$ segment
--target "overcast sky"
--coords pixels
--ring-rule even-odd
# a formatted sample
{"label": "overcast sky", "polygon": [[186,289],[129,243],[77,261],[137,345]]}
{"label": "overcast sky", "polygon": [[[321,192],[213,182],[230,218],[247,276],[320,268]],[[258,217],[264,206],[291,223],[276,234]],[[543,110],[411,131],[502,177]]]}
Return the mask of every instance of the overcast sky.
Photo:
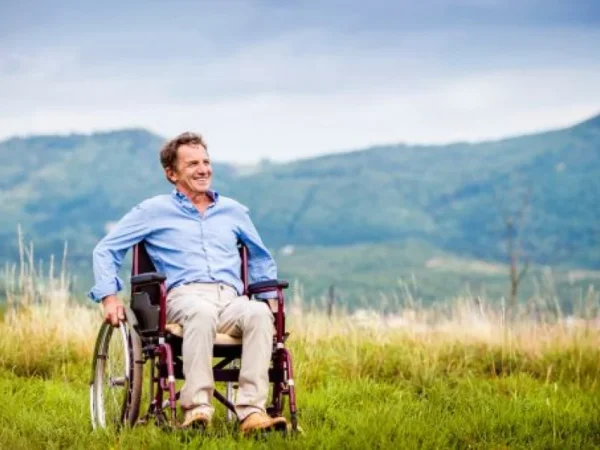
{"label": "overcast sky", "polygon": [[203,133],[215,159],[223,161],[255,161],[263,157],[284,160],[387,143],[438,143],[495,138],[571,125],[600,111],[600,1],[539,0],[321,1],[186,2],[166,1],[113,2],[0,0],[0,139],[15,135],[80,132],[143,126],[167,138],[187,129]]}

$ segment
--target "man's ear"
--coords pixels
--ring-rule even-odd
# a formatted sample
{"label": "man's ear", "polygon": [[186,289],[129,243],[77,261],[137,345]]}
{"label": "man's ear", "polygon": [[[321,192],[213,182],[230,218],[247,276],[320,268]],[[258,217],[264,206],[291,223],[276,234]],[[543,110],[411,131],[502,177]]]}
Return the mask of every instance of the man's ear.
{"label": "man's ear", "polygon": [[175,184],[176,180],[175,181],[176,175],[175,171],[171,168],[166,168],[165,171],[166,178],[172,183]]}

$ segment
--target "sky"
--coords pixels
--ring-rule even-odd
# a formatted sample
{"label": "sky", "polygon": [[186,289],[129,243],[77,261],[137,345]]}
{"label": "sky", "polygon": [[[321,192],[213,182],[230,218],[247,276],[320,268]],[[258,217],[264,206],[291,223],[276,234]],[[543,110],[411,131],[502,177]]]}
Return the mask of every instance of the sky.
{"label": "sky", "polygon": [[487,140],[569,126],[600,112],[600,1],[511,0],[269,1],[126,1],[0,1],[0,139],[37,134],[61,134],[142,127],[168,138],[187,130],[202,133],[214,160],[251,163],[264,158],[282,161],[391,143],[424,144]]}

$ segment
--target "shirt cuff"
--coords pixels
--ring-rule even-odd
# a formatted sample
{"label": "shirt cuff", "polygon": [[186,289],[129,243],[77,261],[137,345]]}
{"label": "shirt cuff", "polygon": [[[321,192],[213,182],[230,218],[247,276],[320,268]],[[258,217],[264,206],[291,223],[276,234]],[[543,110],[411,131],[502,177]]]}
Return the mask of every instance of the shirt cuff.
{"label": "shirt cuff", "polygon": [[92,300],[96,302],[101,302],[103,298],[109,295],[115,294],[122,290],[123,284],[122,280],[118,277],[115,278],[99,282],[92,288],[88,294],[88,297]]}

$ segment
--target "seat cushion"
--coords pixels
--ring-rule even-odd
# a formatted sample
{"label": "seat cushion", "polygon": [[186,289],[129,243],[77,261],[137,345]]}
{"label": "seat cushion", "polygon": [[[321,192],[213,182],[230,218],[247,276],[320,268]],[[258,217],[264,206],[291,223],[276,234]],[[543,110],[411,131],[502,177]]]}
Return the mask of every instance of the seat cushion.
{"label": "seat cushion", "polygon": [[[242,338],[236,338],[226,334],[217,333],[214,344],[217,345],[242,345]],[[183,327],[180,325],[175,323],[171,323],[166,325],[166,331],[173,335],[178,337],[183,338]]]}

